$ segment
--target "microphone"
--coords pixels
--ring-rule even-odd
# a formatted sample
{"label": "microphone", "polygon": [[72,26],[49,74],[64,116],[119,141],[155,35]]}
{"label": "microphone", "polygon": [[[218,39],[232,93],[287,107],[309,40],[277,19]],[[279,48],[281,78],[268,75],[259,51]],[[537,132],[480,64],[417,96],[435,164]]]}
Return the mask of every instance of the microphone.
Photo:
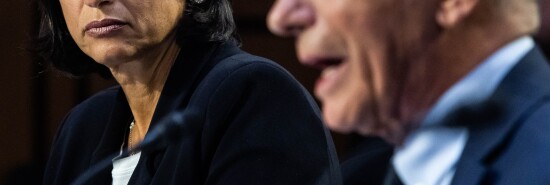
{"label": "microphone", "polygon": [[447,117],[445,121],[446,125],[451,126],[475,126],[481,123],[485,123],[496,120],[504,114],[504,110],[502,105],[494,101],[490,100],[486,100],[478,103],[467,104],[460,107]]}
{"label": "microphone", "polygon": [[157,150],[166,147],[174,142],[178,141],[182,136],[187,135],[190,131],[194,131],[201,123],[199,115],[197,111],[193,109],[189,109],[182,112],[174,112],[164,117],[154,129],[147,133],[147,134],[143,141],[136,147],[131,150],[137,151],[141,151],[143,153],[149,153]]}
{"label": "microphone", "polygon": [[119,151],[113,154],[94,165],[86,171],[74,181],[70,184],[77,185],[83,185],[93,177],[103,170],[111,165],[113,159],[118,158],[124,158],[130,156],[131,154],[141,152],[143,155],[166,147],[175,142],[180,140],[184,136],[193,131],[199,126],[201,122],[200,120],[199,111],[192,109],[187,109],[183,111],[175,111],[164,117],[155,128],[148,132],[143,141],[135,147],[130,149],[126,149],[118,156]]}

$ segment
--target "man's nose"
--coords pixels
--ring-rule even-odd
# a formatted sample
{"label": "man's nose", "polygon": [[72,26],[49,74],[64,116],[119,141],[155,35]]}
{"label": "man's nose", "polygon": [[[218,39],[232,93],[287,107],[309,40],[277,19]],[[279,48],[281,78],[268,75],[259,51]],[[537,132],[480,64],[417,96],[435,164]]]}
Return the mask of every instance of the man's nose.
{"label": "man's nose", "polygon": [[275,34],[281,36],[298,36],[302,31],[315,23],[315,13],[312,6],[305,0],[277,0],[271,9],[268,16],[268,26],[271,31]]}

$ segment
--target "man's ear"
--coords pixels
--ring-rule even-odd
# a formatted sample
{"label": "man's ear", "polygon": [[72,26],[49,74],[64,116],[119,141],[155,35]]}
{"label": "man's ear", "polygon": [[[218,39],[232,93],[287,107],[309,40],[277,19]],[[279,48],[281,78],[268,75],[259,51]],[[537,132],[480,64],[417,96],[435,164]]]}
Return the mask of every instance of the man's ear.
{"label": "man's ear", "polygon": [[441,0],[441,3],[436,15],[436,20],[439,25],[444,28],[449,28],[453,27],[463,20],[467,16],[468,16],[477,4],[479,0]]}

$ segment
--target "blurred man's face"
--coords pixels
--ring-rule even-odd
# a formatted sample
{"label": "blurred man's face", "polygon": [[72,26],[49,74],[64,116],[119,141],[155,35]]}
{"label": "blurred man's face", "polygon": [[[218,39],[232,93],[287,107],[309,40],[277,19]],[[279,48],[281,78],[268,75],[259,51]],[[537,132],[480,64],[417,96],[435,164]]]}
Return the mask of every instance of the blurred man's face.
{"label": "blurred man's face", "polygon": [[394,118],[397,110],[400,95],[408,68],[408,59],[421,51],[416,42],[426,33],[422,29],[433,13],[427,5],[431,0],[315,0],[277,0],[269,15],[268,22],[271,31],[282,36],[296,36],[296,47],[299,58],[302,64],[321,69],[322,73],[315,86],[315,95],[322,101],[325,120],[331,129],[342,132],[357,131],[364,133],[376,131]]}

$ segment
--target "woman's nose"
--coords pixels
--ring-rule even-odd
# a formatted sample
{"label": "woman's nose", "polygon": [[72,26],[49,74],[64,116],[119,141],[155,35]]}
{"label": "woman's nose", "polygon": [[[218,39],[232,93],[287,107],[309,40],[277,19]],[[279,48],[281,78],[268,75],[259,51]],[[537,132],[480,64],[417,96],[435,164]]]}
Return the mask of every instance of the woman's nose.
{"label": "woman's nose", "polygon": [[112,3],[113,0],[83,0],[86,2],[84,2],[87,6],[91,7],[95,7],[95,8],[99,7]]}
{"label": "woman's nose", "polygon": [[268,16],[268,26],[271,31],[275,34],[281,36],[297,36],[305,29],[306,29],[315,23],[315,13],[312,6],[305,0],[277,0],[271,9]]}

